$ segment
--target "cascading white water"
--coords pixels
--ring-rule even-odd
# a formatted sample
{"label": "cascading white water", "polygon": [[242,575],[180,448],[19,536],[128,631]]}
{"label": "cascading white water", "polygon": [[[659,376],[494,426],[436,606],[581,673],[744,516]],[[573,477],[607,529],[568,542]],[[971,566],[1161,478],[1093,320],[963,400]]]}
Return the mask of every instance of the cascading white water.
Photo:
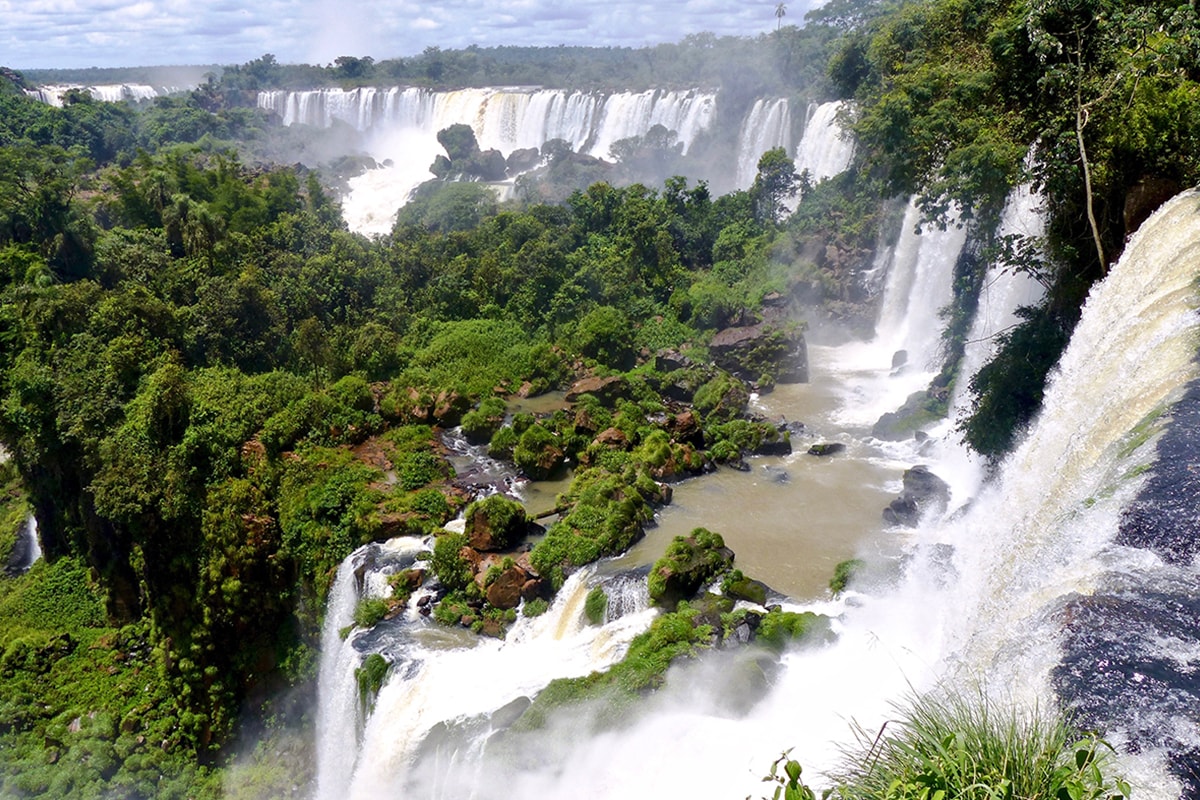
{"label": "cascading white water", "polygon": [[[1045,288],[1027,272],[1019,271],[1004,263],[993,263],[985,276],[976,313],[966,341],[957,384],[951,404],[952,416],[968,401],[969,381],[990,358],[996,349],[997,337],[1019,322],[1015,309],[1038,304],[1044,296]],[[1014,236],[1033,241],[1039,240],[1044,234],[1044,219],[1039,211],[1040,197],[1027,185],[1016,188],[1006,203],[997,231],[997,237]]]}
{"label": "cascading white water", "polygon": [[343,639],[339,631],[352,625],[354,611],[359,599],[353,554],[340,564],[328,601],[321,641],[321,659],[319,673],[317,731],[317,773],[318,777],[317,798],[339,796],[340,788],[345,786],[351,776],[357,752],[359,720],[359,706],[354,672],[361,662],[350,637]]}
{"label": "cascading white water", "polygon": [[[1195,280],[1200,249],[1200,196],[1190,193],[1159,212],[1133,241],[1110,277],[1093,289],[1074,337],[1047,392],[1045,411],[997,477],[964,513],[914,532],[902,575],[890,585],[852,596],[850,603],[814,603],[812,609],[838,615],[836,644],[787,654],[769,695],[752,707],[732,712],[714,689],[730,664],[718,655],[711,671],[702,666],[673,674],[674,689],[647,703],[636,721],[618,731],[571,739],[573,711],[550,723],[546,737],[520,740],[533,753],[545,747],[553,764],[508,772],[501,763],[481,770],[477,751],[454,771],[470,791],[444,795],[484,798],[510,796],[625,798],[672,796],[723,798],[757,795],[758,779],[774,756],[787,748],[809,768],[805,777],[818,785],[849,737],[851,720],[873,733],[892,715],[891,704],[931,687],[974,693],[982,688],[1001,704],[1054,706],[1048,677],[1062,656],[1063,606],[1071,596],[1088,594],[1113,569],[1152,569],[1154,558],[1112,544],[1120,510],[1141,481],[1128,469],[1152,457],[1148,447],[1130,447],[1130,432],[1142,419],[1172,402],[1196,373],[1197,317]],[[1158,753],[1122,759],[1138,795],[1156,800],[1178,796],[1178,787],[1165,773]],[[475,711],[506,699],[485,693]],[[493,663],[480,659],[474,674],[492,675]]]}
{"label": "cascading white water", "polygon": [[[839,123],[838,116],[846,104],[840,101],[809,105],[803,135],[794,150],[794,159],[797,172],[807,171],[814,182],[829,178],[847,169],[853,157],[854,144]],[[779,146],[792,153],[791,117],[789,100],[782,98],[757,100],[743,122],[738,135],[735,187],[743,190],[751,187],[757,174],[757,165],[762,153]]]}
{"label": "cascading white water", "polygon": [[898,409],[910,394],[926,388],[940,368],[941,335],[946,323],[939,314],[952,300],[954,266],[966,241],[966,232],[951,221],[944,230],[932,226],[918,227],[921,213],[913,198],[907,206],[898,239],[893,247],[880,250],[875,268],[887,274],[875,334],[871,341],[839,347],[829,358],[843,383],[847,399],[837,416],[845,424],[870,426],[883,414]]}
{"label": "cascading white water", "polygon": [[[342,797],[355,768],[363,717],[356,674],[363,657],[357,645],[364,631],[353,627],[356,607],[362,598],[384,596],[387,590],[386,576],[396,569],[411,563],[413,556],[427,547],[425,541],[413,538],[399,538],[381,545],[366,545],[348,556],[339,567],[329,595],[321,640],[321,656],[318,691],[317,798]],[[376,569],[368,569],[374,560]]]}
{"label": "cascading white water", "polygon": [[25,532],[28,548],[26,562],[26,570],[30,567],[43,556],[38,529],[38,525],[36,517],[30,514],[26,522],[26,528]]}
{"label": "cascading white water", "polygon": [[735,176],[735,188],[746,190],[750,188],[757,174],[757,163],[764,152],[779,147],[791,152],[791,128],[790,105],[787,99],[782,98],[764,99],[756,101],[743,122],[739,132],[737,150],[737,166]]}
{"label": "cascading white water", "polygon": [[392,216],[419,184],[433,177],[428,168],[442,150],[435,137],[439,130],[458,123],[471,125],[482,149],[496,149],[506,156],[518,149],[539,148],[550,139],[565,139],[575,150],[605,159],[616,140],[645,134],[655,124],[676,132],[685,153],[697,135],[710,125],[715,107],[715,94],[699,91],[660,91],[602,94],[559,90],[487,88],[441,92],[412,88],[363,88],[352,90],[268,91],[258,94],[258,106],[278,114],[285,124],[304,124],[326,127],[338,120],[366,133],[368,150],[386,167],[370,171],[350,181],[350,191],[342,206],[350,228],[370,234],[390,231]]}
{"label": "cascading white water", "polygon": [[797,172],[807,171],[814,183],[834,176],[846,170],[852,161],[854,152],[854,142],[841,126],[838,117],[847,104],[841,101],[810,105],[803,136],[796,149],[795,163]]}
{"label": "cascading white water", "polygon": [[[536,618],[519,618],[504,641],[488,639],[465,641],[455,633],[414,615],[404,620],[404,630],[390,643],[393,667],[365,729],[352,780],[322,780],[318,798],[335,797],[366,798],[401,795],[415,782],[444,781],[448,767],[440,765],[434,777],[409,774],[417,747],[437,724],[465,722],[537,693],[553,678],[578,676],[607,667],[623,655],[630,640],[647,626],[656,613],[643,604],[598,627],[585,623],[583,605],[592,584],[593,570],[583,568],[569,578],[546,613]],[[430,796],[436,790],[427,785],[417,796]],[[454,771],[470,770],[470,764],[459,763]]]}
{"label": "cascading white water", "polygon": [[70,89],[82,89],[88,92],[94,99],[107,102],[141,102],[161,96],[187,91],[191,87],[173,86],[153,86],[142,84],[120,84],[87,86],[76,84],[43,85],[35,89],[26,90],[26,94],[44,103],[60,108],[63,104],[62,95]]}

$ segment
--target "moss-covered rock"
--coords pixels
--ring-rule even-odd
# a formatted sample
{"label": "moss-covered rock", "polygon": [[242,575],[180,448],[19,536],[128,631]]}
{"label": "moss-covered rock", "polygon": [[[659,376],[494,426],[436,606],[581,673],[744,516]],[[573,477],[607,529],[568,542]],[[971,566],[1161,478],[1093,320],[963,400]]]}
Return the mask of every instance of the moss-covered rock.
{"label": "moss-covered rock", "polygon": [[806,382],[808,378],[807,348],[802,329],[798,326],[778,326],[768,323],[727,328],[717,333],[709,343],[709,352],[717,365],[735,374],[751,380],[758,380],[760,376],[769,375],[777,382],[786,383]]}
{"label": "moss-covered rock", "polygon": [[756,640],[771,649],[782,650],[791,644],[802,642],[816,644],[825,643],[833,639],[829,617],[811,612],[788,612],[774,607],[760,619],[755,635]]}
{"label": "moss-covered rock", "polygon": [[465,511],[465,535],[470,546],[477,551],[485,552],[500,551],[510,549],[520,542],[525,536],[529,522],[523,505],[501,495],[493,495],[470,504]]}
{"label": "moss-covered rock", "polygon": [[706,422],[725,423],[744,416],[749,400],[749,393],[744,383],[728,373],[722,372],[707,382],[696,391],[693,403],[696,410],[700,412]]}
{"label": "moss-covered rock", "polygon": [[725,595],[735,600],[742,600],[762,606],[766,604],[769,587],[762,582],[747,577],[739,570],[734,570],[722,581],[722,590]]}
{"label": "moss-covered rock", "polygon": [[503,424],[506,408],[504,401],[497,397],[485,398],[478,407],[468,412],[464,415],[461,422],[463,434],[472,444],[481,444],[488,443]]}
{"label": "moss-covered rock", "polygon": [[725,546],[721,536],[704,528],[695,528],[689,536],[675,538],[662,558],[655,562],[649,575],[648,584],[650,598],[653,603],[673,610],[680,601],[690,598],[707,583],[723,572],[731,568],[734,558],[733,552]]}

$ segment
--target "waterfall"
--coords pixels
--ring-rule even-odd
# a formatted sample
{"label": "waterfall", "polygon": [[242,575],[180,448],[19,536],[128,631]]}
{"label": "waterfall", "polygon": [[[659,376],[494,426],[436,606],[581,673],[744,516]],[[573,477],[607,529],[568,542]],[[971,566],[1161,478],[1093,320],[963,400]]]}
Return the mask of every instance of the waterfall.
{"label": "waterfall", "polygon": [[789,102],[782,98],[757,100],[741,125],[738,137],[735,188],[749,189],[757,174],[757,164],[763,153],[778,146],[791,151],[791,123]]}
{"label": "waterfall", "polygon": [[360,732],[364,722],[355,672],[361,665],[364,652],[375,652],[374,631],[364,631],[354,627],[354,612],[362,598],[384,596],[388,588],[386,580],[388,575],[412,565],[415,555],[427,547],[427,541],[411,538],[398,538],[382,545],[370,544],[357,549],[339,565],[327,603],[326,616],[322,630],[318,688],[317,749],[318,798],[340,798],[354,771],[359,749]]}
{"label": "waterfall", "polygon": [[569,141],[574,149],[607,159],[612,144],[619,139],[642,135],[656,123],[676,132],[686,151],[697,134],[709,126],[715,107],[715,94],[697,91],[659,91],[604,94],[542,89],[484,88],[442,91],[398,87],[387,89],[366,87],[352,90],[265,91],[258,94],[257,106],[278,114],[286,125],[301,124],[328,128],[336,119],[364,132],[392,135],[403,130],[431,135],[454,123],[471,124],[482,149],[496,148],[506,155],[519,148],[541,147],[547,140],[559,138]]}
{"label": "waterfall", "polygon": [[63,104],[62,95],[70,89],[84,89],[96,100],[107,102],[129,102],[138,103],[161,96],[188,91],[192,87],[172,86],[154,86],[143,84],[120,84],[87,86],[76,84],[64,84],[60,85],[48,85],[24,91],[27,95],[44,103],[60,108]]}
{"label": "waterfall", "polygon": [[539,148],[550,139],[565,139],[577,151],[608,159],[611,146],[620,139],[642,135],[658,123],[676,132],[685,154],[698,134],[707,129],[714,115],[716,95],[700,91],[651,91],[607,94],[538,89],[486,88],[440,91],[412,88],[365,88],[351,90],[265,91],[258,94],[257,106],[279,115],[284,123],[328,127],[337,120],[365,133],[367,149],[384,167],[353,178],[342,208],[350,228],[367,233],[383,233],[391,229],[393,215],[419,184],[433,177],[427,168],[443,150],[435,138],[438,131],[458,122],[472,126],[481,149],[497,149],[506,156],[518,149]]}
{"label": "waterfall", "polygon": [[837,360],[848,397],[839,417],[846,423],[869,426],[884,413],[895,411],[911,393],[925,389],[940,369],[941,336],[946,323],[939,314],[952,300],[954,266],[966,240],[966,231],[956,226],[953,218],[943,231],[929,225],[919,229],[920,211],[914,198],[908,202],[896,244],[879,251],[874,269],[887,275],[874,337],[870,342],[838,348]]}
{"label": "waterfall", "polygon": [[21,575],[28,571],[43,555],[39,540],[37,519],[30,513],[19,526],[16,532],[16,540],[7,561],[0,569],[4,575],[13,576]]}
{"label": "waterfall", "polygon": [[358,729],[360,724],[355,670],[361,662],[350,636],[342,640],[340,631],[352,625],[354,611],[359,598],[353,553],[339,566],[333,587],[330,592],[321,639],[321,656],[319,672],[317,728],[318,733],[317,750],[318,798],[336,797],[349,780],[357,753]]}
{"label": "waterfall", "polygon": [[[648,626],[655,613],[643,603],[640,610],[623,614],[601,626],[588,625],[583,614],[584,601],[593,583],[593,570],[583,569],[568,579],[545,615],[518,619],[504,640],[476,638],[458,628],[444,628],[420,618],[407,621],[403,632],[389,642],[393,667],[365,729],[359,759],[352,780],[329,783],[337,792],[317,795],[368,798],[385,795],[444,796],[436,787],[450,779],[457,783],[471,767],[482,741],[458,742],[449,735],[451,744],[440,748],[427,741],[431,733],[443,733],[481,723],[485,734],[492,730],[488,717],[498,710],[532,696],[553,679],[587,674],[619,660],[632,638]],[[435,753],[414,770],[419,747]],[[425,789],[414,793],[414,783]]]}
{"label": "waterfall", "polygon": [[[997,262],[990,266],[984,280],[975,316],[968,334],[951,409],[958,412],[969,400],[969,381],[995,352],[998,336],[1013,327],[1019,320],[1015,312],[1019,307],[1036,305],[1044,297],[1044,287],[1027,273],[1017,271],[1006,264]],[[1039,240],[1044,234],[1044,220],[1039,211],[1039,198],[1029,185],[1016,188],[1006,202],[997,231],[997,237],[1017,236],[1027,240]]]}
{"label": "waterfall", "polygon": [[814,183],[834,176],[846,170],[852,161],[854,150],[854,142],[843,130],[837,117],[847,104],[839,101],[810,105],[804,133],[796,151],[795,163],[797,172],[808,171]]}
{"label": "waterfall", "polygon": [[[795,167],[797,172],[808,171],[812,180],[816,182],[839,174],[849,166],[854,152],[853,140],[845,135],[837,117],[846,104],[840,101],[809,105],[803,134],[795,149]],[[741,126],[738,135],[735,188],[749,189],[756,177],[758,160],[765,151],[778,147],[792,152],[790,104],[786,98],[757,99]]]}
{"label": "waterfall", "polygon": [[[761,776],[777,753],[788,750],[806,766],[805,779],[819,787],[850,736],[852,720],[871,733],[894,715],[892,704],[931,687],[987,692],[999,702],[1053,707],[1057,696],[1130,750],[1119,761],[1139,797],[1163,800],[1180,796],[1179,779],[1190,780],[1193,797],[1200,741],[1194,673],[1199,659],[1193,540],[1156,539],[1158,515],[1195,527],[1193,495],[1178,499],[1168,491],[1200,453],[1195,431],[1200,413],[1196,273],[1200,260],[1200,194],[1192,192],[1173,200],[1145,223],[1107,278],[1093,288],[1073,337],[1047,389],[1044,409],[1019,446],[965,509],[913,531],[899,542],[906,555],[872,583],[855,586],[841,598],[788,606],[832,615],[837,640],[832,645],[786,652],[775,671],[747,670],[736,654],[715,652],[690,667],[672,669],[666,689],[638,704],[619,730],[595,733],[586,725],[589,709],[573,707],[550,720],[544,735],[521,739],[523,760],[514,766],[485,745],[503,725],[503,710],[532,695],[552,677],[581,675],[612,662],[654,613],[635,609],[596,628],[582,624],[583,599],[598,577],[588,568],[572,576],[546,615],[518,621],[506,642],[458,640],[455,631],[406,619],[390,644],[394,667],[366,726],[348,794],[354,798],[384,794],[432,797],[646,798],[664,796],[719,798],[759,796]],[[768,694],[743,699],[737,688],[748,674],[767,675]],[[623,603],[627,574],[606,584],[611,606]],[[926,304],[915,275],[907,281],[912,306]],[[1189,458],[1178,458],[1181,439],[1192,443]]]}

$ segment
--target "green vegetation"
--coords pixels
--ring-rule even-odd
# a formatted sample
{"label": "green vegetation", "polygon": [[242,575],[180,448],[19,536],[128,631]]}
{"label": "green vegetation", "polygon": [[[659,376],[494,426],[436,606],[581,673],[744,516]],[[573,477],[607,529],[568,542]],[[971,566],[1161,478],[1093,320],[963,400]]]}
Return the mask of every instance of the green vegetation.
{"label": "green vegetation", "polygon": [[[774,426],[746,420],[748,385],[707,357],[717,333],[802,301],[852,328],[871,316],[860,280],[889,209],[883,194],[917,192],[929,221],[944,224],[957,203],[977,256],[958,267],[947,369],[908,421],[940,413],[980,275],[995,260],[1031,274],[1050,290],[971,383],[977,410],[961,425],[976,450],[999,457],[1040,407],[1045,377],[1065,346],[1086,294],[1157,200],[1200,179],[1200,82],[1196,6],[1181,2],[920,0],[903,4],[837,2],[755,41],[700,35],[646,50],[475,48],[392,61],[342,56],[327,67],[283,66],[266,54],[187,94],[135,107],[97,102],[77,91],[56,109],[24,96],[14,73],[0,72],[0,441],[12,459],[0,472],[0,557],[10,553],[16,524],[35,508],[46,557],[27,576],[0,579],[0,795],[212,797],[242,709],[265,688],[306,687],[324,603],[337,565],[357,546],[383,538],[432,533],[467,504],[436,433],[461,421],[467,436],[537,479],[576,471],[549,530],[528,557],[539,578],[558,588],[569,570],[629,548],[677,479],[787,440]],[[383,83],[435,86],[506,83],[630,90],[660,85],[720,87],[724,130],[761,95],[853,98],[859,160],[849,173],[812,186],[779,151],[764,154],[753,189],[714,197],[707,185],[661,174],[661,189],[615,183],[684,163],[674,132],[659,128],[613,145],[614,166],[586,161],[562,142],[546,144],[546,168],[520,182],[521,203],[501,203],[477,184],[437,182],[425,188],[388,235],[371,240],[347,232],[331,189],[365,163],[332,145],[341,132],[284,129],[252,105],[255,88]],[[662,615],[608,675],[554,683],[534,707],[605,686],[633,695],[657,684],[672,658],[695,653],[738,616],[688,599],[731,567],[718,535],[699,530],[652,571],[652,597],[679,612]],[[429,566],[448,592],[432,610],[436,620],[500,636],[517,612],[481,598],[510,566],[476,576],[464,535],[439,535]],[[1012,186],[1031,179],[1043,190],[1050,227],[1045,242],[995,240],[992,227]],[[566,387],[580,377],[615,380],[554,414],[505,416],[512,398]],[[773,647],[822,633],[821,620],[774,611],[759,620],[758,637]],[[442,174],[488,175],[496,158],[450,128]],[[1075,799],[1098,792],[1093,747],[1053,784]],[[976,719],[955,711],[934,739],[951,756],[963,748]],[[784,330],[745,365],[765,390],[773,384]],[[416,574],[398,582],[390,599],[363,605],[357,622],[368,626],[405,597]],[[508,530],[518,512],[498,501],[481,506],[491,528]],[[693,366],[660,373],[653,353],[680,348]],[[759,597],[755,583],[733,573],[722,584],[729,596]],[[730,149],[716,132],[694,145],[695,159]],[[275,167],[297,148],[308,167]],[[524,598],[526,615],[545,611],[546,598]],[[840,592],[852,568],[841,564],[830,589]],[[896,773],[906,793],[925,773]],[[787,791],[802,786],[784,763]]]}
{"label": "green vegetation", "polygon": [[835,567],[834,574],[829,583],[829,589],[835,597],[841,594],[866,565],[862,559],[850,559],[838,563]]}
{"label": "green vegetation", "polygon": [[899,719],[879,732],[859,731],[859,745],[834,774],[832,797],[841,800],[872,798],[992,798],[998,796],[1032,798],[1130,798],[1129,784],[1111,776],[1110,747],[1094,735],[1077,731],[1055,716],[998,707],[985,697],[930,693],[915,699],[909,707],[899,709]]}
{"label": "green vegetation", "polygon": [[355,677],[358,685],[360,702],[364,708],[368,710],[374,705],[374,701],[383,685],[390,667],[388,661],[378,653],[370,653],[364,660],[361,667],[355,669]]}
{"label": "green vegetation", "polygon": [[703,528],[695,528],[688,537],[676,536],[668,547],[666,553],[652,567],[648,577],[648,588],[651,602],[671,609],[680,601],[691,596],[706,583],[731,567],[734,555],[725,546],[721,535]]}
{"label": "green vegetation", "polygon": [[608,603],[608,597],[601,586],[595,586],[588,594],[585,600],[584,614],[592,625],[601,625],[604,621]]}

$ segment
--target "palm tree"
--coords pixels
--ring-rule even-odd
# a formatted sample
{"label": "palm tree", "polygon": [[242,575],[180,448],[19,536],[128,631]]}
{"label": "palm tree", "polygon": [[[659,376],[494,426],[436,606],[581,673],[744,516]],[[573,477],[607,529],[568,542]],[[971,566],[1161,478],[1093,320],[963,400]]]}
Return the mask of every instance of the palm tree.
{"label": "palm tree", "polygon": [[775,15],[777,19],[777,31],[780,29],[783,17],[786,15],[786,4],[780,1],[775,8]]}

